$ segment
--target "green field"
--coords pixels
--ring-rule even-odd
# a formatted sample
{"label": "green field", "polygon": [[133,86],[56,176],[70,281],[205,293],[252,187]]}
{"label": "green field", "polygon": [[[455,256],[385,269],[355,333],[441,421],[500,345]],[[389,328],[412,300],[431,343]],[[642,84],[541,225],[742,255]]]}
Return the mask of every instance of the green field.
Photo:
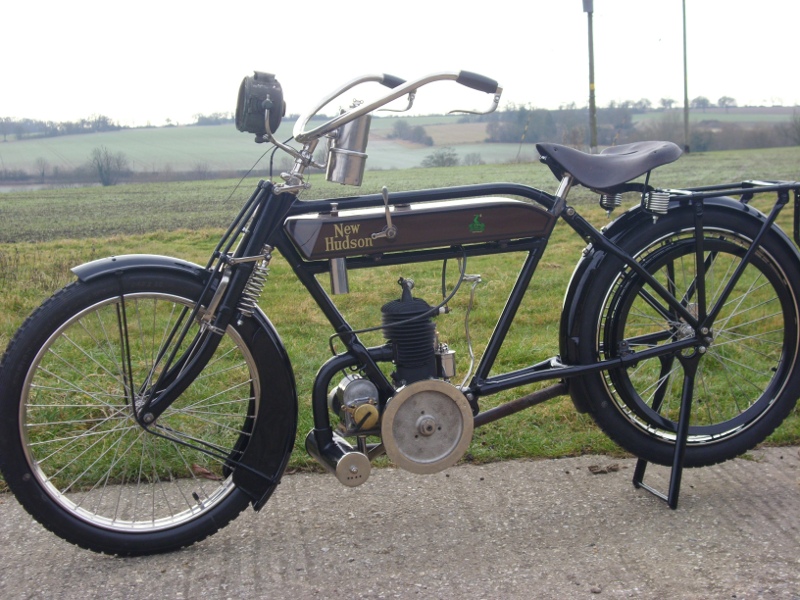
{"label": "green field", "polygon": [[[72,280],[70,266],[108,255],[140,252],[171,255],[204,264],[223,228],[250,192],[256,179],[249,179],[234,192],[235,180],[139,185],[0,194],[0,348],[4,348],[27,314],[49,295]],[[620,453],[586,416],[577,414],[568,398],[560,398],[478,430],[469,453],[471,460],[484,461],[522,457],[552,457],[591,452]],[[331,328],[280,257],[275,258],[261,305],[281,333],[296,371],[300,395],[300,436],[292,464],[296,469],[310,466],[302,448],[302,437],[311,426],[309,393],[317,368],[330,356],[327,340]],[[498,362],[497,370],[515,369],[556,354],[559,311],[567,281],[585,243],[561,225],[556,231]],[[651,181],[655,186],[676,188],[752,178],[798,179],[800,147],[760,151],[691,154],[655,172]],[[377,192],[384,184],[394,191],[496,181],[515,181],[553,190],[557,183],[546,167],[536,164],[497,165],[443,169],[417,169],[368,172],[361,192]],[[398,268],[384,268],[350,272],[351,293],[335,300],[354,327],[380,324],[380,305],[398,296],[397,277],[413,277],[417,283],[415,294],[435,303],[440,288],[440,264],[427,264]],[[520,266],[521,257],[510,255],[469,261],[468,271],[484,276],[470,326],[479,355]],[[461,293],[453,303],[454,315],[439,317],[437,325],[444,339],[458,351],[459,380],[468,363],[462,320],[468,295]],[[571,197],[584,215],[600,226],[607,220],[604,213],[596,204],[596,195],[578,188]],[[357,190],[324,182],[323,176],[314,176],[308,198],[351,195]],[[796,411],[771,439],[771,443],[800,443],[800,411]],[[487,399],[483,408],[512,399],[531,390],[523,388]],[[790,227],[790,212],[783,214],[782,226]],[[380,335],[367,342],[380,344]],[[629,197],[625,208],[637,201]]]}
{"label": "green field", "polygon": [[[718,121],[724,123],[732,123],[742,125],[773,124],[788,123],[797,109],[790,107],[736,107],[727,109],[723,108],[713,107],[705,109],[691,109],[690,114],[690,123],[697,123],[708,121]],[[668,111],[650,111],[634,115],[634,123],[646,123],[662,119],[668,115],[673,116],[683,121],[683,108],[678,108]]]}
{"label": "green field", "polygon": [[[46,174],[51,175],[56,168],[63,173],[79,168],[87,163],[93,149],[104,146],[114,153],[121,152],[126,156],[133,171],[155,177],[180,172],[197,173],[197,179],[214,172],[244,172],[260,159],[267,149],[264,145],[254,143],[252,135],[238,132],[233,124],[212,126],[184,126],[129,129],[119,131],[58,137],[17,140],[12,136],[0,144],[0,171],[37,173],[36,161],[47,161]],[[424,126],[427,134],[433,138],[435,147],[452,146],[462,160],[468,154],[478,154],[485,163],[506,163],[517,160],[533,160],[536,152],[532,144],[484,144],[486,123],[460,123],[461,115],[405,117],[373,116],[368,149],[367,170],[390,170],[417,167],[432,151],[431,147],[390,139],[394,124],[401,119],[413,126]],[[746,125],[788,123],[793,113],[793,108],[744,108],[692,110],[691,122],[710,120]],[[645,125],[664,118],[665,111],[649,111],[633,115],[634,123]],[[285,119],[275,137],[282,140],[289,138],[294,124],[293,119]],[[682,110],[674,109],[668,113],[682,120]],[[287,159],[278,157],[277,166],[287,168]]]}
{"label": "green field", "polygon": [[[5,143],[0,142],[0,170],[19,170],[35,174],[37,158],[47,160],[49,174],[56,166],[62,171],[71,171],[87,163],[94,147],[105,146],[114,153],[121,152],[128,158],[132,171],[156,175],[173,172],[193,172],[246,171],[267,151],[266,145],[253,143],[254,136],[237,131],[233,124],[214,126],[187,126],[134,129],[59,137],[17,140],[10,137]],[[409,117],[411,124],[425,126],[437,146],[455,145],[460,156],[478,151],[486,162],[507,162],[517,156],[518,146],[514,144],[483,144],[485,124],[458,124],[457,116]],[[396,117],[373,118],[368,153],[368,170],[404,169],[418,166],[431,151],[430,147],[389,139]],[[293,121],[286,120],[281,126],[276,137],[282,141],[291,135]],[[525,152],[530,156],[534,152],[530,146]]]}

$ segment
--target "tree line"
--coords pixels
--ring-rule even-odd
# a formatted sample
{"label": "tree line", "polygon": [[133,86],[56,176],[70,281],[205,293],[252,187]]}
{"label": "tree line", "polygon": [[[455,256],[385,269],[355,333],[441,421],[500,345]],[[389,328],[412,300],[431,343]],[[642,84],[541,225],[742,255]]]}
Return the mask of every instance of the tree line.
{"label": "tree line", "polygon": [[40,137],[53,137],[63,135],[70,135],[111,131],[122,129],[120,125],[105,115],[94,115],[75,121],[45,121],[25,118],[19,119],[8,117],[0,117],[0,133],[4,142],[8,141],[8,137],[12,136],[19,140],[27,138]]}
{"label": "tree line", "polygon": [[[0,117],[0,134],[3,142],[7,142],[9,137],[19,140],[35,138],[117,131],[129,128],[104,115],[92,115],[92,116],[74,121],[53,121],[24,118]],[[187,125],[206,126],[234,123],[234,116],[228,112],[215,112],[208,114],[199,113],[193,116],[194,121]],[[166,119],[166,126],[173,126],[171,119]]]}
{"label": "tree line", "polygon": [[[461,122],[487,122],[487,143],[533,143],[545,140],[558,142],[576,147],[588,147],[590,140],[588,107],[577,108],[573,103],[554,110],[535,108],[529,105],[512,105],[503,110],[487,115],[462,117]],[[659,109],[654,109],[650,100],[644,99],[639,101],[612,102],[596,111],[598,146],[608,146],[651,139],[670,141],[683,145],[684,141],[683,111],[674,107],[676,103],[670,99],[661,99]],[[726,150],[800,145],[800,114],[796,108],[794,114],[783,123],[753,123],[743,124],[720,121],[711,115],[706,119],[691,122],[689,146],[696,151]],[[695,111],[719,107],[727,110],[737,105],[735,98],[724,96],[715,103],[700,95],[689,103]],[[634,116],[651,112],[649,120],[637,125]]]}

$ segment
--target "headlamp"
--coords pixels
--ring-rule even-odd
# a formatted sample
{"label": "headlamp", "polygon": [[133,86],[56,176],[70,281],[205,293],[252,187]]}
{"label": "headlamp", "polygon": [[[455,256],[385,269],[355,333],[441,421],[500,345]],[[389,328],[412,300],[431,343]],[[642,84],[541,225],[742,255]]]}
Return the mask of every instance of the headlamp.
{"label": "headlamp", "polygon": [[285,105],[281,86],[273,74],[255,71],[253,76],[245,77],[240,85],[235,116],[235,123],[238,130],[242,132],[248,132],[259,135],[267,134],[265,111],[269,110],[269,128],[270,134],[276,132],[285,113]]}

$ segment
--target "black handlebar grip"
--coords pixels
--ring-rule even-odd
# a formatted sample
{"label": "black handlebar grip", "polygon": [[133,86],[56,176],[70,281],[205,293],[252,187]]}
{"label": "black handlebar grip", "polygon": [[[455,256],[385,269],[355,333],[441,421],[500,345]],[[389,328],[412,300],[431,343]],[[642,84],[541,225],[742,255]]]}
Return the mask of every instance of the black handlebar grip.
{"label": "black handlebar grip", "polygon": [[499,86],[498,82],[492,79],[473,72],[465,71],[460,71],[457,80],[456,78],[457,83],[464,85],[473,89],[487,93],[493,94],[497,92]]}
{"label": "black handlebar grip", "polygon": [[381,82],[384,86],[391,88],[395,88],[406,83],[406,80],[392,75],[387,74],[383,74],[383,78]]}

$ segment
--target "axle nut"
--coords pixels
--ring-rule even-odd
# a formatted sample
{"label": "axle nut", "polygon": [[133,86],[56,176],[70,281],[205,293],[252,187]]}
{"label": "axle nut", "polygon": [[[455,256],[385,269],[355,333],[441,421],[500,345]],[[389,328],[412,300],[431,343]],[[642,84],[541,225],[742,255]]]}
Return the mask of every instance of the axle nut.
{"label": "axle nut", "polygon": [[422,415],[417,421],[417,427],[420,434],[426,436],[430,436],[435,432],[436,428],[436,422],[435,418],[429,415]]}

